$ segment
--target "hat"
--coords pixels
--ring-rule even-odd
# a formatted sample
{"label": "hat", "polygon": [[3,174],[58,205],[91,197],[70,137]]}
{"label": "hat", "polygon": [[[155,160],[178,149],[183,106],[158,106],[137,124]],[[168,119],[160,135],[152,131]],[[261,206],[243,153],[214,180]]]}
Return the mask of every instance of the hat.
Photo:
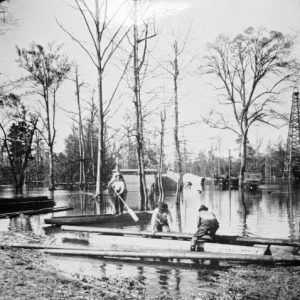
{"label": "hat", "polygon": [[205,205],[201,205],[198,211],[202,211],[203,210],[207,211],[208,209]]}
{"label": "hat", "polygon": [[162,202],[159,204],[159,209],[167,210],[168,209],[168,205],[166,203]]}

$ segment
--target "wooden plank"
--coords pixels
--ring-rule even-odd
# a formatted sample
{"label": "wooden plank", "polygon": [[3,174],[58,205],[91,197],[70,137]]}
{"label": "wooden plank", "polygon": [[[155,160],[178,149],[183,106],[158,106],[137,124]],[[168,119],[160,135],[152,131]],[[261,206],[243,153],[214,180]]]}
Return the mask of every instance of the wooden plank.
{"label": "wooden plank", "polygon": [[202,260],[202,259],[235,261],[258,262],[279,262],[300,263],[300,256],[291,255],[279,256],[267,256],[263,255],[243,254],[220,253],[204,252],[178,251],[144,251],[146,250],[139,251],[117,250],[108,250],[90,249],[82,247],[73,248],[55,245],[29,244],[14,244],[10,245],[0,245],[0,247],[26,248],[29,249],[43,249],[44,253],[67,255],[95,257],[108,257],[131,258],[138,258],[181,259]]}
{"label": "wooden plank", "polygon": [[[60,226],[65,225],[81,225],[109,223],[118,223],[133,222],[133,221],[129,213],[125,213],[122,215],[114,215],[110,214],[100,215],[78,215],[70,216],[54,217],[50,219],[46,219],[43,221],[47,224],[60,225]],[[139,217],[139,221],[134,223],[136,224],[141,223],[150,222],[152,214],[149,212],[136,212],[137,216]]]}
{"label": "wooden plank", "polygon": [[[190,251],[190,241],[186,241],[169,239],[159,239],[155,240],[151,239],[144,239],[143,237],[135,236],[119,236],[99,235],[95,235],[91,236],[87,235],[83,237],[88,240],[91,247],[103,250],[118,250],[137,251],[135,250],[143,251],[141,250],[147,251],[151,250],[164,251]],[[210,243],[202,243],[202,248],[206,251],[210,252],[229,253],[234,253],[238,254],[242,253],[247,254],[264,254],[264,248],[259,248],[246,246]],[[70,238],[77,238],[76,234],[73,234],[68,237]]]}
{"label": "wooden plank", "polygon": [[125,258],[152,259],[179,259],[200,260],[235,261],[257,263],[278,263],[280,262],[300,264],[300,257],[292,255],[281,257],[277,257],[261,255],[241,254],[228,254],[220,253],[202,252],[180,251],[135,251],[120,251],[112,250],[108,251],[98,250],[79,250],[81,251],[70,249],[71,250],[51,249],[45,249],[43,252],[50,254],[63,255],[95,257],[105,257],[127,259]]}
{"label": "wooden plank", "polygon": [[300,256],[290,255],[279,256],[265,255],[243,254],[222,253],[202,252],[180,251],[145,251],[111,250],[92,249],[85,247],[68,247],[56,245],[30,244],[12,244],[10,245],[0,245],[0,247],[25,248],[28,249],[39,249],[46,253],[52,254],[77,256],[98,257],[114,257],[123,259],[130,258],[136,258],[143,259],[147,258],[156,259],[174,259],[207,260],[217,260],[236,261],[256,263],[276,263],[281,262],[299,264],[300,262]]}
{"label": "wooden plank", "polygon": [[[160,232],[156,232],[154,235],[150,232],[144,231],[134,231],[118,229],[107,228],[91,227],[69,226],[62,226],[62,230],[65,231],[84,232],[104,234],[113,235],[127,235],[148,237],[155,238],[165,238],[176,239],[189,240],[193,237],[191,233]],[[300,241],[291,241],[287,239],[275,239],[254,237],[245,237],[233,236],[217,235],[213,241],[210,237],[204,237],[200,240],[207,242],[224,244],[245,245],[252,245],[256,244],[269,245],[296,246],[300,246]]]}
{"label": "wooden plank", "polygon": [[84,232],[93,233],[97,233],[105,235],[110,235],[121,236],[125,235],[132,236],[138,236],[156,238],[163,238],[176,239],[189,240],[192,238],[192,234],[188,233],[184,233],[164,232],[157,232],[153,235],[152,232],[146,231],[135,231],[123,229],[106,228],[94,227],[72,226],[65,225],[61,227],[61,230],[65,231]]}

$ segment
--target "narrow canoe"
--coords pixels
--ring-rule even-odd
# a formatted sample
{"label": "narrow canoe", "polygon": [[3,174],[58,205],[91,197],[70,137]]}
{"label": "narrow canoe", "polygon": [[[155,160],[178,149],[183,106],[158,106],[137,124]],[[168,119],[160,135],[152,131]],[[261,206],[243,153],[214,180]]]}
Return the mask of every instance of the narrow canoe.
{"label": "narrow canoe", "polygon": [[49,207],[37,209],[26,210],[9,212],[0,214],[0,218],[13,217],[15,217],[21,214],[26,215],[46,214],[48,213],[57,212],[63,211],[75,209],[74,208],[69,206],[63,206],[61,207]]}
{"label": "narrow canoe", "polygon": [[131,224],[148,223],[151,219],[151,212],[136,212],[137,217],[138,215],[139,221],[135,223],[129,213],[125,213],[122,215],[114,215],[110,214],[98,215],[77,215],[69,216],[53,217],[49,219],[45,219],[44,221],[46,224],[50,224],[58,226],[65,225],[87,225],[92,224],[96,225],[109,223],[110,224],[115,224],[119,225],[120,224],[124,225]]}
{"label": "narrow canoe", "polygon": [[0,205],[0,213],[2,214],[12,212],[22,211],[29,210],[35,210],[45,208],[53,207],[55,206],[55,202],[51,199],[46,198],[48,199],[46,200],[41,200],[31,201],[33,200],[27,201],[10,201],[7,203],[1,202]]}
{"label": "narrow canoe", "polygon": [[10,197],[0,197],[0,205],[11,204],[9,203],[26,202],[34,202],[47,201],[51,200],[46,196],[32,195],[33,196],[25,195],[16,195],[18,196]]}

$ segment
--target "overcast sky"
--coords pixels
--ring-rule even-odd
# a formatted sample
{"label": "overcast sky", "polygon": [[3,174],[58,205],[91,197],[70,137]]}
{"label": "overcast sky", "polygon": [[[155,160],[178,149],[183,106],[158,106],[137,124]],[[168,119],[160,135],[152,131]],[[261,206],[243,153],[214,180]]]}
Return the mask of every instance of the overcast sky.
{"label": "overcast sky", "polygon": [[[173,37],[182,38],[190,31],[183,59],[187,61],[196,54],[197,58],[193,64],[193,68],[201,64],[201,57],[205,54],[206,44],[212,41],[221,33],[233,35],[241,32],[250,26],[257,27],[264,27],[271,30],[278,30],[296,37],[294,56],[299,59],[300,49],[299,37],[300,33],[300,1],[296,0],[154,0],[146,2],[147,7],[141,17],[150,17],[155,18],[158,36],[150,42],[151,56],[150,63],[152,67],[157,66],[167,58],[170,51],[170,44]],[[17,20],[17,26],[12,26],[1,37],[0,58],[1,80],[15,79],[25,73],[16,65],[16,45],[27,48],[33,40],[44,45],[49,42],[64,43],[63,51],[74,61],[78,63],[81,78],[93,87],[96,81],[96,72],[85,54],[59,27],[56,20],[88,45],[88,39],[85,27],[77,11],[68,6],[73,1],[51,0],[11,0],[7,6]],[[184,124],[198,121],[216,104],[217,94],[209,84],[208,79],[188,73],[180,84],[180,122]],[[213,130],[202,124],[186,127],[184,134],[188,149],[195,154],[200,149],[208,150],[214,138],[221,134],[221,143],[223,154],[228,153],[228,149],[234,149],[238,147],[234,142],[236,137],[229,133]],[[263,136],[266,145],[269,140],[276,141],[279,137],[286,138],[287,132],[287,126],[279,130],[264,127],[252,129],[250,134],[252,144],[259,137]],[[125,111],[132,108],[131,96],[125,83],[123,85],[115,105],[122,107],[112,120],[113,125],[122,122]],[[70,131],[71,120],[64,111],[59,111],[58,132],[56,150],[60,152],[63,148],[63,140]],[[69,82],[61,90],[59,102],[60,107],[66,110],[75,110],[74,86]],[[131,2],[127,1],[111,26],[115,26],[127,17],[124,26],[130,26],[131,18],[128,12]],[[171,79],[166,75],[158,79],[152,78],[148,88],[152,88],[163,84],[167,89],[171,87]],[[118,68],[114,67],[107,76],[107,96],[111,90],[110,82]],[[156,96],[160,101],[164,101],[172,94],[165,90]],[[290,111],[291,93],[284,96],[285,105],[283,109]],[[109,0],[112,10],[120,4],[121,0]],[[167,117],[172,121],[172,113]],[[89,97],[87,89],[84,93]]]}

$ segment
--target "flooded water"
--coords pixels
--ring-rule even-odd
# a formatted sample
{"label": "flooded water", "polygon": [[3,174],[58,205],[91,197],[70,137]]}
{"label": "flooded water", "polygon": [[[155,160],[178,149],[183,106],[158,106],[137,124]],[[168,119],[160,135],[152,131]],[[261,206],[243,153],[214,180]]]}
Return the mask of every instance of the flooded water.
{"label": "flooded water", "polygon": [[[185,188],[183,192],[183,199],[179,207],[174,204],[175,196],[172,192],[166,193],[166,200],[172,213],[174,224],[173,231],[193,233],[196,229],[196,217],[199,206],[203,203],[214,211],[220,223],[218,234],[280,238],[300,239],[300,231],[299,227],[300,219],[300,188],[292,189],[286,186],[264,186],[256,193],[241,193],[237,191],[224,191],[216,189],[213,185],[206,185],[202,194],[192,188]],[[175,299],[177,298],[188,299],[201,296],[202,292],[214,288],[213,278],[217,275],[213,268],[189,266],[170,266],[162,264],[134,263],[90,259],[49,256],[49,262],[64,270],[87,275],[115,277],[131,277],[137,279],[145,286],[147,295],[155,296],[165,293]],[[48,190],[32,190],[29,194],[44,195],[54,198],[57,206],[71,205],[75,210],[55,213],[55,216],[87,214],[112,213],[110,198],[106,196],[104,205],[100,206],[91,196],[77,191],[57,190],[51,195]],[[45,234],[43,227],[45,227],[44,219],[53,216],[53,214],[26,216],[10,219],[0,219],[0,231],[18,230],[31,231],[40,234]],[[127,204],[133,209],[138,209],[138,193],[128,191]],[[65,233],[58,232],[50,234],[53,242],[60,243]],[[145,228],[129,227],[134,230],[149,230],[149,223]],[[1,191],[0,196],[9,195],[10,191]],[[96,234],[88,236],[90,240],[96,239]]]}

